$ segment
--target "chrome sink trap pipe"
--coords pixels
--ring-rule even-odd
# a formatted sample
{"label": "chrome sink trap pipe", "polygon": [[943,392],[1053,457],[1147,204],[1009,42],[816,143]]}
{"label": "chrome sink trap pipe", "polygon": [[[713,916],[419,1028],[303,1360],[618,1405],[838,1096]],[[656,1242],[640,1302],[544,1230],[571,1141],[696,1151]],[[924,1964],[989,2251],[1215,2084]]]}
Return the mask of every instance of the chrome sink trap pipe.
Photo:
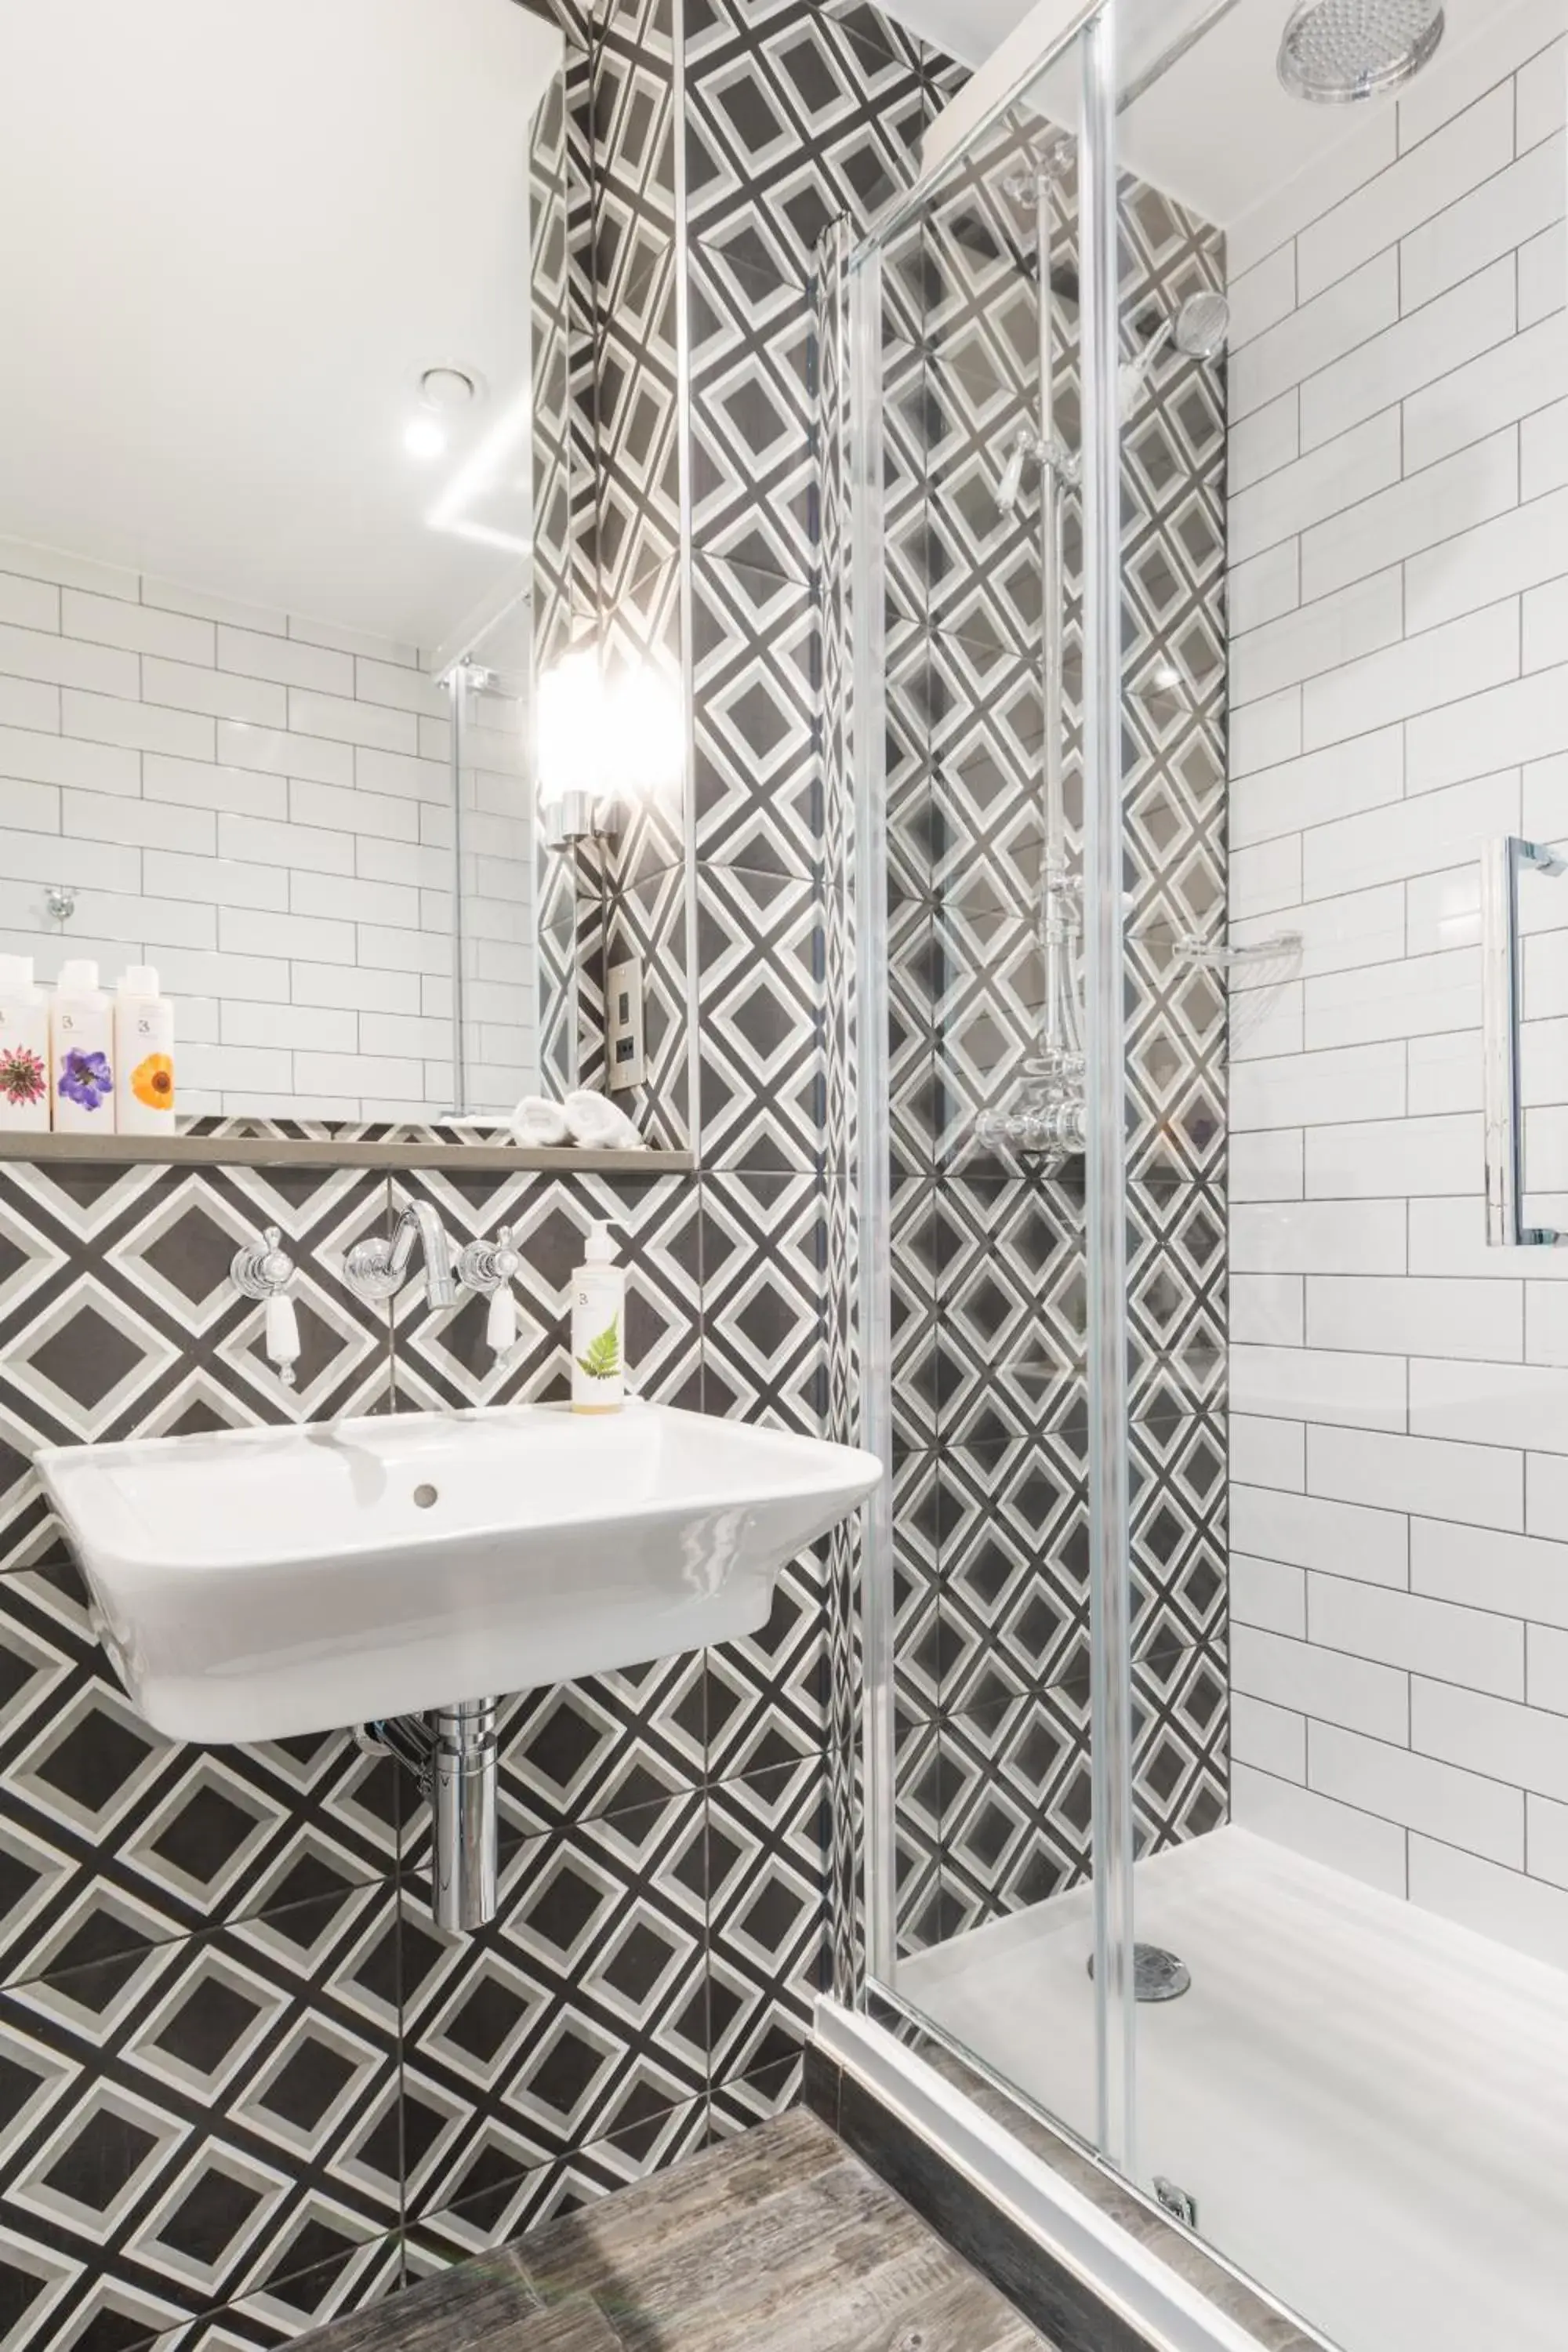
{"label": "chrome sink trap pipe", "polygon": [[479,1927],[495,1916],[498,1906],[498,1748],[495,1699],[467,1701],[437,1713],[434,1719],[432,1816],[433,1821],[432,1907],[437,1925],[459,1933]]}
{"label": "chrome sink trap pipe", "polygon": [[489,1697],[459,1702],[428,1715],[374,1721],[363,1727],[360,1740],[368,1749],[390,1755],[409,1773],[430,1806],[432,1824],[432,1916],[438,1927],[452,1933],[470,1932],[493,1919],[498,1910],[498,1770],[497,1700]]}

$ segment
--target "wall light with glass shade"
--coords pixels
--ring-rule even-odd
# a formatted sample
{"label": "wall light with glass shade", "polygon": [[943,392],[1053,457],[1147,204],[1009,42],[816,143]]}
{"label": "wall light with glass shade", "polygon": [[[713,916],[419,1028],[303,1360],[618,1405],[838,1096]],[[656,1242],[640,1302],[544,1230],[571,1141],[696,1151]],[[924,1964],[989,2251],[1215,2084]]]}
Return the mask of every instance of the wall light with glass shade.
{"label": "wall light with glass shade", "polygon": [[648,667],[639,666],[606,679],[596,646],[575,647],[542,675],[540,682],[537,738],[540,811],[547,846],[561,851],[589,838],[613,839],[621,828],[626,803],[653,798],[679,775],[680,751],[678,702],[671,687]]}

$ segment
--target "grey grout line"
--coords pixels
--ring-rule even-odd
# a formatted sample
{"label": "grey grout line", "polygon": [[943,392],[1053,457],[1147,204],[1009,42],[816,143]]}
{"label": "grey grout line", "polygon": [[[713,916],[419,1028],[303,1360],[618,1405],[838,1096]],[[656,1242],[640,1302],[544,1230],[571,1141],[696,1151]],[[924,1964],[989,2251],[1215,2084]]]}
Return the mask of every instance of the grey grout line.
{"label": "grey grout line", "polygon": [[[1263,482],[1277,479],[1294,466],[1300,466],[1317,458],[1333,448],[1336,443],[1349,437],[1394,410],[1399,410],[1402,461],[1402,474],[1382,488],[1396,488],[1401,480],[1417,480],[1434,468],[1513,425],[1521,425],[1563,404],[1564,395],[1562,390],[1555,390],[1537,406],[1475,435],[1474,438],[1444,452],[1443,456],[1411,472],[1404,471],[1405,409],[1411,399],[1473,366],[1502,348],[1510,341],[1519,341],[1524,335],[1537,333],[1547,321],[1559,314],[1553,310],[1525,329],[1484,350],[1388,403],[1386,406],[1307,450],[1298,449],[1296,456],[1254,478],[1247,483],[1231,493],[1230,503],[1246,497]],[[1368,493],[1365,498],[1354,500],[1345,508],[1333,510],[1335,515],[1351,512],[1369,498],[1382,495],[1381,490]],[[1268,543],[1275,547],[1298,533],[1281,533],[1281,541]],[[1258,554],[1268,551],[1266,548],[1257,550],[1246,560],[1249,562]],[[1299,397],[1300,386],[1290,388]],[[1266,408],[1275,404],[1268,401],[1261,405]],[[1244,425],[1249,420],[1245,418],[1238,421]],[[1287,396],[1281,393],[1276,399]]]}

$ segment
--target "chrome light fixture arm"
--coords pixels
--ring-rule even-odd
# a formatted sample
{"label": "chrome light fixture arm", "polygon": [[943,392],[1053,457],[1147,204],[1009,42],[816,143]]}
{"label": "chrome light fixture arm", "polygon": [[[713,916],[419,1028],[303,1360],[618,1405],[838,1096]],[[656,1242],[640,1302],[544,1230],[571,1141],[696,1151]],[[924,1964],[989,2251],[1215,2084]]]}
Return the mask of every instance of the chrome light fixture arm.
{"label": "chrome light fixture arm", "polygon": [[626,826],[626,808],[616,797],[601,797],[583,790],[572,790],[542,802],[541,814],[544,845],[550,851],[562,853],[589,840],[615,841]]}

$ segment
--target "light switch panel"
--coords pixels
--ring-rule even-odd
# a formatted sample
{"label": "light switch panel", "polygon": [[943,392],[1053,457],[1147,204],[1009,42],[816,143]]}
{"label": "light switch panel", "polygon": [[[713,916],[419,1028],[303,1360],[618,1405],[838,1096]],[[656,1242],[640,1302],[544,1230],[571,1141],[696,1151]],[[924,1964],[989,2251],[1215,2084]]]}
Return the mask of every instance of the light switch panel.
{"label": "light switch panel", "polygon": [[644,1076],[644,968],[641,957],[632,956],[610,967],[607,976],[606,1040],[609,1091],[625,1090],[642,1083]]}

